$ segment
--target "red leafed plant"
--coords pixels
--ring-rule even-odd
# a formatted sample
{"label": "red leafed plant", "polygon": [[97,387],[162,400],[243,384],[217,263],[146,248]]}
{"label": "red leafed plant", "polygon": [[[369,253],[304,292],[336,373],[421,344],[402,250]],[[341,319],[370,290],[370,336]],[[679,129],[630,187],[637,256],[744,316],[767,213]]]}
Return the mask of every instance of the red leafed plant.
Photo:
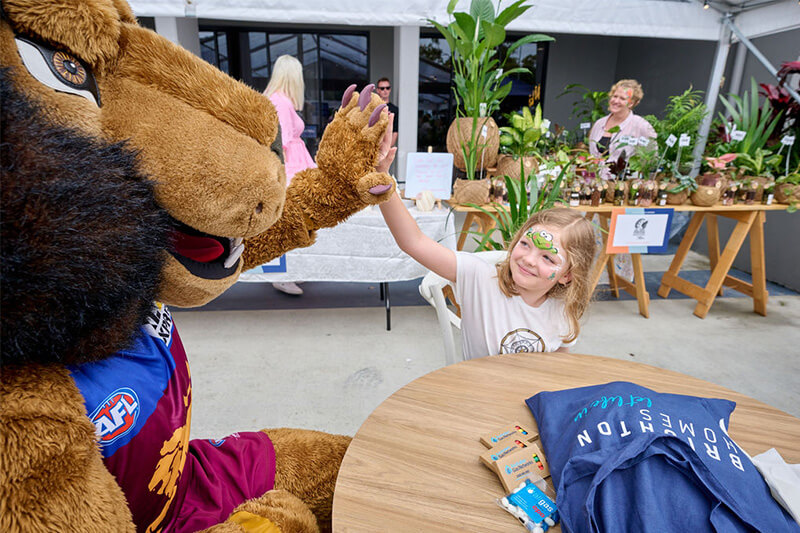
{"label": "red leafed plant", "polygon": [[[800,103],[794,100],[784,87],[788,76],[792,74],[800,74],[800,61],[783,62],[781,69],[777,73],[778,81],[778,85],[767,84],[763,83],[759,84],[761,88],[760,94],[766,98],[770,102],[773,117],[781,112],[781,118],[777,126],[773,131],[771,141],[779,140],[782,135],[790,132],[786,131],[791,128],[792,123],[796,129],[800,123]],[[794,90],[800,90],[800,82]]]}

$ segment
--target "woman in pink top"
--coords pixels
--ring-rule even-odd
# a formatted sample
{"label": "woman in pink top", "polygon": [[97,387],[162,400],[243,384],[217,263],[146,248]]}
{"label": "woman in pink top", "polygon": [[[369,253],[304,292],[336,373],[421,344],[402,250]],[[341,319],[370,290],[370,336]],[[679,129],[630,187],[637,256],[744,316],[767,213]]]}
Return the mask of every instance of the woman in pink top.
{"label": "woman in pink top", "polygon": [[[282,55],[275,62],[270,80],[264,92],[269,98],[277,112],[281,131],[281,137],[286,175],[287,188],[296,173],[308,168],[315,168],[316,164],[307,149],[301,135],[304,129],[304,123],[298,113],[304,106],[304,82],[302,64],[294,57],[287,55]],[[282,292],[293,295],[301,295],[304,291],[294,282],[275,282],[272,286]]]}
{"label": "woman in pink top", "polygon": [[277,112],[281,130],[287,182],[287,188],[294,174],[307,168],[315,168],[316,166],[301,137],[305,125],[297,112],[303,109],[304,101],[304,83],[302,65],[296,58],[288,55],[282,55],[275,61],[271,78],[263,94],[269,97]]}
{"label": "woman in pink top", "polygon": [[[610,114],[596,121],[589,133],[589,150],[592,155],[614,161],[624,152],[627,161],[634,152],[634,145],[626,142],[627,146],[620,146],[622,138],[631,137],[638,139],[644,137],[652,139],[656,138],[656,133],[652,126],[643,118],[634,114],[632,110],[642,100],[643,92],[641,85],[634,79],[623,79],[614,84],[609,92],[609,102],[608,107]],[[611,176],[607,170],[603,170],[603,177],[607,179]],[[608,132],[619,125],[619,131],[615,133]]]}

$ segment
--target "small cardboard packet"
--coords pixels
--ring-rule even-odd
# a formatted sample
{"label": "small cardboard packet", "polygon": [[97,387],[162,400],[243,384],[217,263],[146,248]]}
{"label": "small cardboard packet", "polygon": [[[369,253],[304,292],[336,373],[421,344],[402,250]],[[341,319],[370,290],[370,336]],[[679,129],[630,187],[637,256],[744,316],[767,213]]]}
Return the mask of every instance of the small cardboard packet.
{"label": "small cardboard packet", "polygon": [[546,459],[538,446],[534,443],[529,443],[526,447],[509,454],[502,458],[496,461],[496,471],[506,491],[511,492],[522,482],[527,478],[534,480],[538,478],[544,479],[550,475],[549,469]]}
{"label": "small cardboard packet", "polygon": [[496,464],[497,461],[521,449],[524,449],[530,445],[530,441],[520,439],[516,439],[492,448],[480,455],[481,462],[491,470],[497,473]]}
{"label": "small cardboard packet", "polygon": [[535,440],[539,434],[528,427],[523,425],[518,422],[515,422],[510,425],[493,432],[481,436],[480,440],[487,448],[491,448],[502,445],[513,444],[516,439],[524,442]]}

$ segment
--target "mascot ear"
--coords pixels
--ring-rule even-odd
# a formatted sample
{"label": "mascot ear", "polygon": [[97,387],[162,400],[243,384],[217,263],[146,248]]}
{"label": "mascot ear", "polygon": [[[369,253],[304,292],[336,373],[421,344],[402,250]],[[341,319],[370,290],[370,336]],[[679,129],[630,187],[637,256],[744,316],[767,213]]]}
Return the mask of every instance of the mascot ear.
{"label": "mascot ear", "polygon": [[3,364],[38,363],[77,363],[103,358],[126,345],[151,308],[166,254],[163,246],[168,240],[168,217],[155,202],[152,183],[139,172],[134,154],[121,143],[110,144],[49,123],[42,112],[11,85],[7,69],[0,69],[0,97],[2,112],[0,119],[0,167],[2,208],[0,212],[0,320]]}

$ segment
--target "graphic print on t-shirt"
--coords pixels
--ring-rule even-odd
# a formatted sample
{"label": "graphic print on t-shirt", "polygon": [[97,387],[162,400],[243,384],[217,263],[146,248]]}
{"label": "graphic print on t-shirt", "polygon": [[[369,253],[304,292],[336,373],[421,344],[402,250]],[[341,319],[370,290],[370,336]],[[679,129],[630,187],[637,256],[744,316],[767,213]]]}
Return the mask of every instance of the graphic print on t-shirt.
{"label": "graphic print on t-shirt", "polygon": [[542,337],[532,330],[525,328],[518,328],[506,334],[503,338],[500,344],[501,349],[501,353],[505,354],[512,353],[521,353],[546,352],[546,347]]}

